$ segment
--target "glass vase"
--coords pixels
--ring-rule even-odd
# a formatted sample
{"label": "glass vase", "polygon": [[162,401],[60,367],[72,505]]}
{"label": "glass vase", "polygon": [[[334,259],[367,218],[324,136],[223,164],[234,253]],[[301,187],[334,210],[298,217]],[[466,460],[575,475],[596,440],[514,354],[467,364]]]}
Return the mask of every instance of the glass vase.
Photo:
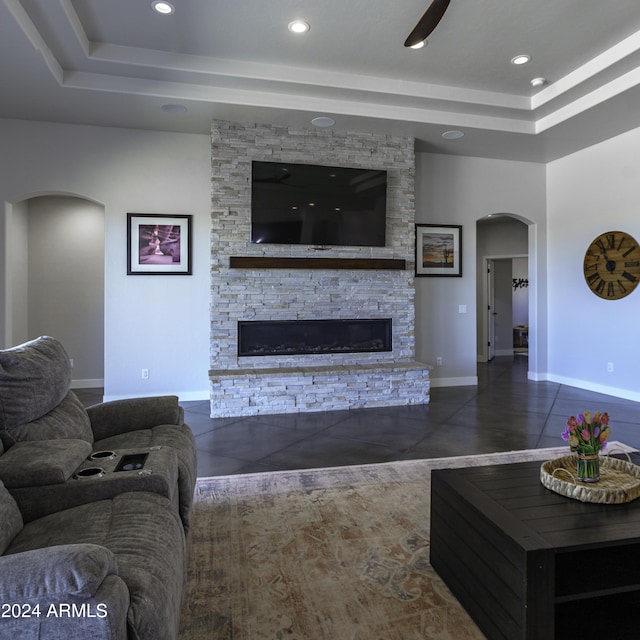
{"label": "glass vase", "polygon": [[600,462],[598,454],[585,455],[583,454],[577,453],[577,477],[580,482],[597,482],[600,478]]}

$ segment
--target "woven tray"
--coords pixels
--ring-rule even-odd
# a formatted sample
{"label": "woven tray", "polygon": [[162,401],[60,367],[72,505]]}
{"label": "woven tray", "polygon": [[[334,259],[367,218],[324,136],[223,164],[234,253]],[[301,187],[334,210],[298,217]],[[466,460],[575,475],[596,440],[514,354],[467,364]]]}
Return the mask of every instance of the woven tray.
{"label": "woven tray", "polygon": [[633,501],[640,496],[640,467],[628,461],[604,456],[600,457],[600,481],[593,483],[585,483],[577,480],[577,455],[568,455],[542,463],[540,474],[541,483],[547,488],[561,495],[584,502],[589,502],[601,504],[618,504]]}

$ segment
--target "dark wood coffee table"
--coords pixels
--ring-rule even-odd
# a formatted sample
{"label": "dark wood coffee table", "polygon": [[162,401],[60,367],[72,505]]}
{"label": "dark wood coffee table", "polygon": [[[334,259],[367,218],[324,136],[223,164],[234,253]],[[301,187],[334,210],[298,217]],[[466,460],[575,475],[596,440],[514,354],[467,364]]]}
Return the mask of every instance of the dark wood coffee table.
{"label": "dark wood coffee table", "polygon": [[[540,462],[433,471],[431,495],[431,563],[489,640],[623,640],[640,638],[640,500],[620,505],[598,505],[565,498],[543,487],[539,479]],[[631,459],[640,465],[640,456]]]}

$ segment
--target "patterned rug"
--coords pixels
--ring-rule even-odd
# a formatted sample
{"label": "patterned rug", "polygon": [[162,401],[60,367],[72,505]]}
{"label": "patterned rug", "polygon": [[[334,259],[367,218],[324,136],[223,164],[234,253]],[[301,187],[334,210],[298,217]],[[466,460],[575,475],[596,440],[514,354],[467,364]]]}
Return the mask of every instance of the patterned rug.
{"label": "patterned rug", "polygon": [[436,469],[552,459],[567,454],[567,446],[558,448],[368,465],[204,478],[198,480],[189,543],[189,564],[180,640],[480,640],[484,637],[429,564],[430,471]]}

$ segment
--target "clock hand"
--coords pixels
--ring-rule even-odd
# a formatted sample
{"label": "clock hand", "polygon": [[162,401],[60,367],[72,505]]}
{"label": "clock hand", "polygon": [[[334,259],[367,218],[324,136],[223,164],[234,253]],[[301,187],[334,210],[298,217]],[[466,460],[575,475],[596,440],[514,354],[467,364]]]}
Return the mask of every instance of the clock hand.
{"label": "clock hand", "polygon": [[602,254],[604,257],[606,261],[606,271],[611,272],[615,271],[616,267],[616,263],[615,261],[610,259],[607,255],[606,250],[602,250]]}

